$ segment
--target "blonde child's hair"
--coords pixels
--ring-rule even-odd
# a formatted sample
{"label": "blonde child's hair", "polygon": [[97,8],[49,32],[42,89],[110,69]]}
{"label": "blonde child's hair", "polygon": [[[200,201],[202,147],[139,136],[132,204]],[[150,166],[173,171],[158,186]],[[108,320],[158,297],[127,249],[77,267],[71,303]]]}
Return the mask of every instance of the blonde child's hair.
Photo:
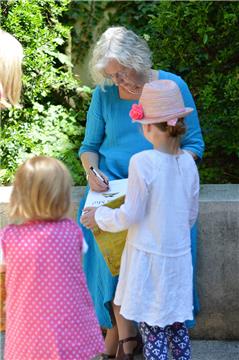
{"label": "blonde child's hair", "polygon": [[11,219],[30,220],[57,220],[62,218],[68,214],[71,204],[71,192],[72,180],[69,172],[64,164],[60,161],[51,157],[41,156],[36,156],[28,160],[20,166],[16,173],[9,206],[9,214]]}
{"label": "blonde child's hair", "polygon": [[22,69],[23,49],[21,44],[15,37],[8,33],[0,29],[0,108],[11,107],[11,105],[17,106],[19,103],[21,92],[22,83],[21,81],[22,73]]}

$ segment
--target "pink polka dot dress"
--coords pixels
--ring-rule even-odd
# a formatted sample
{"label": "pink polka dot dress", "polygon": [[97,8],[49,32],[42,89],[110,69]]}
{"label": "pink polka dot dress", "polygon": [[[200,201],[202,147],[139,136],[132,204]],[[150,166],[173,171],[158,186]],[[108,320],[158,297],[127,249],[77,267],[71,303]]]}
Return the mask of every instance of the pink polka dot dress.
{"label": "pink polka dot dress", "polygon": [[0,231],[0,235],[6,267],[6,289],[7,293],[6,306],[6,339],[4,360],[89,360],[105,349],[99,326],[96,319],[91,299],[87,290],[85,278],[81,265],[82,234],[80,229],[70,218],[58,221],[42,221],[30,222],[20,225],[10,225]]}

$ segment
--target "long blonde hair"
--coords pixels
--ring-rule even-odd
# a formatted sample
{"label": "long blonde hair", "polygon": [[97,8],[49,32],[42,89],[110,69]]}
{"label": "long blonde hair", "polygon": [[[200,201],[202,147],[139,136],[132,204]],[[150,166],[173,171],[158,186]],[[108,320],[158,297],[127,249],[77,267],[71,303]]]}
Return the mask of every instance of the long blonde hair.
{"label": "long blonde hair", "polygon": [[71,205],[71,188],[72,182],[70,174],[65,165],[60,161],[51,157],[41,156],[36,156],[23,163],[16,172],[15,179],[9,205],[9,212],[10,218],[20,220],[57,220],[62,218],[67,215]]}
{"label": "long blonde hair", "polygon": [[0,108],[10,107],[12,105],[17,106],[19,103],[21,91],[22,84],[21,80],[22,74],[22,68],[23,50],[22,46],[18,40],[10,34],[0,29]]}

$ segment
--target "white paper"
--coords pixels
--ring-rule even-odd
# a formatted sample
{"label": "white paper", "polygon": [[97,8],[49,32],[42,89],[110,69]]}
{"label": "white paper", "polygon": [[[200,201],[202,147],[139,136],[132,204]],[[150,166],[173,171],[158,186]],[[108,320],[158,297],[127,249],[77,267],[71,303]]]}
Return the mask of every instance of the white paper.
{"label": "white paper", "polygon": [[90,190],[87,197],[85,205],[85,207],[98,207],[103,205],[117,198],[126,194],[127,186],[128,179],[121,179],[117,180],[113,180],[109,182],[109,190],[105,192],[100,192],[102,193],[92,191]]}

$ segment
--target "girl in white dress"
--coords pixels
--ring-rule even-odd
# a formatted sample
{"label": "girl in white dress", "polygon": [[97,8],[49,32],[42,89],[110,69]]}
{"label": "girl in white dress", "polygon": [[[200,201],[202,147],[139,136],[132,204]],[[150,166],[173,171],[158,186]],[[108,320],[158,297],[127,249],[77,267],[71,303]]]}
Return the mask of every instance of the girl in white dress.
{"label": "girl in white dress", "polygon": [[[183,118],[194,110],[190,108],[185,108],[180,91],[176,83],[170,80],[157,80],[145,85],[138,104],[133,104],[130,114],[133,122],[141,123],[145,138],[154,145],[154,149],[141,152],[133,156],[130,160],[128,186],[125,202],[119,209],[112,209],[103,206],[99,208],[86,208],[81,220],[84,225],[91,229],[97,224],[102,230],[116,232],[128,229],[127,241],[122,256],[119,280],[114,301],[120,316],[137,322],[144,342],[144,357],[149,360],[160,359],[164,360],[168,359],[168,349],[171,345],[173,359],[182,360],[191,359],[190,343],[187,329],[184,322],[193,319],[192,278],[192,264],[190,238],[190,230],[196,220],[198,212],[199,180],[197,168],[191,155],[179,148],[180,136],[184,134],[185,128]],[[133,339],[122,339],[116,359],[133,359],[133,354],[125,354],[123,344]]]}

